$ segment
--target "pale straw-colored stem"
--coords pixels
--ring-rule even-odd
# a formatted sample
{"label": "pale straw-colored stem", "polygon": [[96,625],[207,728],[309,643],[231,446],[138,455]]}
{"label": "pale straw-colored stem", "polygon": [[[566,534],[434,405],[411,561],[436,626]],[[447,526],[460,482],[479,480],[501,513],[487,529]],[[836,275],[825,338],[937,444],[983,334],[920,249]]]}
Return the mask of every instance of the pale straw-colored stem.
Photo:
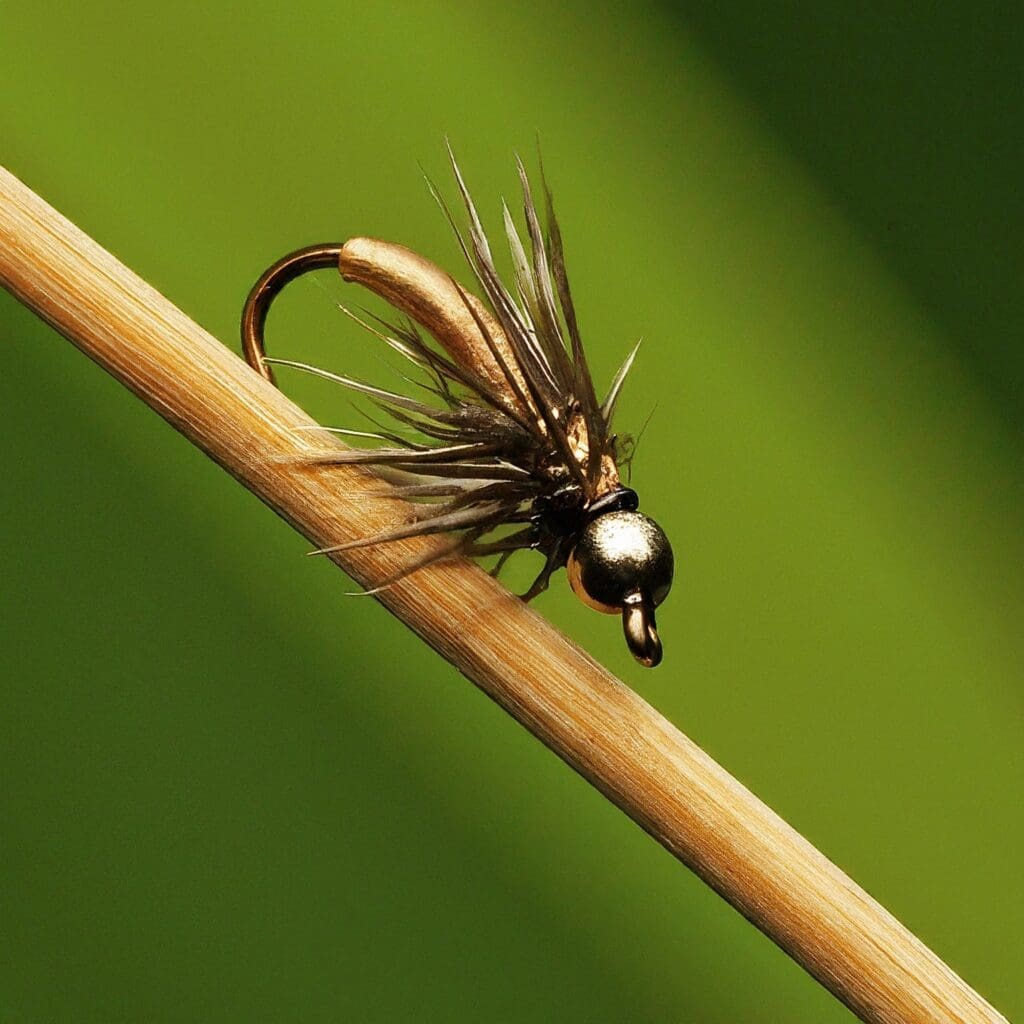
{"label": "pale straw-colored stem", "polygon": [[[642,699],[477,567],[461,559],[417,573],[378,596],[381,603],[650,833],[867,1022],[992,1022],[1005,1020],[880,905]],[[334,443],[322,433],[295,430],[312,426],[310,418],[236,356],[4,170],[0,169],[0,282],[131,390],[320,548],[346,541],[403,519],[403,506],[383,495],[381,482],[359,468],[303,466],[303,458]],[[335,561],[363,584],[371,587],[442,540],[435,537],[340,553]]]}

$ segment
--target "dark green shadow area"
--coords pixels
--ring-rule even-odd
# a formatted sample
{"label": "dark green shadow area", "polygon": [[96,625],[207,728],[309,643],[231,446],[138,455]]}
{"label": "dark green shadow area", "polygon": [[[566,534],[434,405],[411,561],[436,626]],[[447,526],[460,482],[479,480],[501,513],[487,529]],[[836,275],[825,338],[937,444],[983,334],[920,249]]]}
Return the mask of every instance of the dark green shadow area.
{"label": "dark green shadow area", "polygon": [[780,138],[885,257],[944,332],[965,370],[983,385],[1015,435],[1024,421],[1024,187],[1024,6],[1006,3],[883,4],[821,3],[798,0],[764,4],[744,0],[725,4],[686,0],[665,3],[687,34],[694,34]]}

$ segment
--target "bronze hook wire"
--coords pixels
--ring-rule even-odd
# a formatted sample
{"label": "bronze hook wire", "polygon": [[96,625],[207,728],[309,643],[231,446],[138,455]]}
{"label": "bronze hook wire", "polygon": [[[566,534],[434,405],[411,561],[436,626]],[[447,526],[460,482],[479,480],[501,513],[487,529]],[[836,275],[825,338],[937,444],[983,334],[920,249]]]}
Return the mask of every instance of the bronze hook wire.
{"label": "bronze hook wire", "polygon": [[241,323],[241,338],[243,354],[250,365],[272,384],[276,384],[273,372],[265,361],[264,326],[271,303],[285,285],[305,273],[334,266],[340,271],[340,259],[343,243],[321,243],[304,247],[281,258],[266,270],[257,281],[250,292],[243,308]]}
{"label": "bronze hook wire", "polygon": [[641,591],[637,590],[627,596],[622,606],[622,619],[625,638],[630,651],[638,661],[646,667],[655,667],[661,662],[663,650],[657,631],[653,604]]}

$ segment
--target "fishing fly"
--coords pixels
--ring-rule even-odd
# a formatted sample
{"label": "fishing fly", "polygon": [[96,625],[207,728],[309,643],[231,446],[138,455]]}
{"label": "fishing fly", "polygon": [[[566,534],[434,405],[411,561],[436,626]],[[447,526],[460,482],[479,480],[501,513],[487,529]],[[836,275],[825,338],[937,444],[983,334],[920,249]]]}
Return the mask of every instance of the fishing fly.
{"label": "fishing fly", "polygon": [[[450,149],[454,177],[468,221],[463,228],[433,183],[429,188],[449,221],[483,298],[479,298],[434,264],[401,245],[365,237],[304,247],[274,263],[258,280],[245,303],[242,320],[242,348],[250,365],[274,384],[272,365],[286,366],[329,379],[367,398],[394,421],[371,434],[380,447],[340,449],[330,462],[386,468],[396,494],[413,502],[411,521],[387,531],[323,550],[327,553],[431,534],[448,534],[448,542],[386,584],[448,557],[498,555],[494,576],[518,550],[536,550],[544,556],[543,566],[522,599],[529,601],[546,589],[553,573],[564,567],[575,594],[592,609],[621,615],[627,646],[641,664],[655,667],[663,655],[654,612],[668,594],[673,576],[673,552],[663,529],[640,511],[637,493],[621,482],[619,468],[629,459],[628,440],[612,430],[616,404],[639,347],[629,352],[602,401],[598,400],[581,339],[551,193],[541,169],[546,224],[541,224],[527,171],[518,159],[527,245],[503,203],[504,226],[514,268],[511,289],[499,277],[480,216]],[[305,273],[329,267],[380,296],[404,317],[399,323],[369,322],[346,310],[360,324],[422,372],[430,401],[422,401],[297,361],[270,358],[264,349],[264,325],[272,300],[288,282]],[[402,436],[410,427],[421,441]]]}

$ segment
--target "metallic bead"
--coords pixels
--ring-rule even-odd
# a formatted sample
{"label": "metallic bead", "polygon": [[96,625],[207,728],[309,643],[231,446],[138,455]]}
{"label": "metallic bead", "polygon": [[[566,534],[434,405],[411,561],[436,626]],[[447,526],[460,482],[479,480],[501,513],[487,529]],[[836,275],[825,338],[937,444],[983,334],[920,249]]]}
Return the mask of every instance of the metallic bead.
{"label": "metallic bead", "polygon": [[663,601],[671,587],[674,562],[671,546],[664,532],[653,520],[635,510],[603,514],[591,521],[583,531],[570,556],[567,567],[571,586],[579,598],[590,607],[606,613],[620,613],[630,594],[640,590],[654,608]]}

